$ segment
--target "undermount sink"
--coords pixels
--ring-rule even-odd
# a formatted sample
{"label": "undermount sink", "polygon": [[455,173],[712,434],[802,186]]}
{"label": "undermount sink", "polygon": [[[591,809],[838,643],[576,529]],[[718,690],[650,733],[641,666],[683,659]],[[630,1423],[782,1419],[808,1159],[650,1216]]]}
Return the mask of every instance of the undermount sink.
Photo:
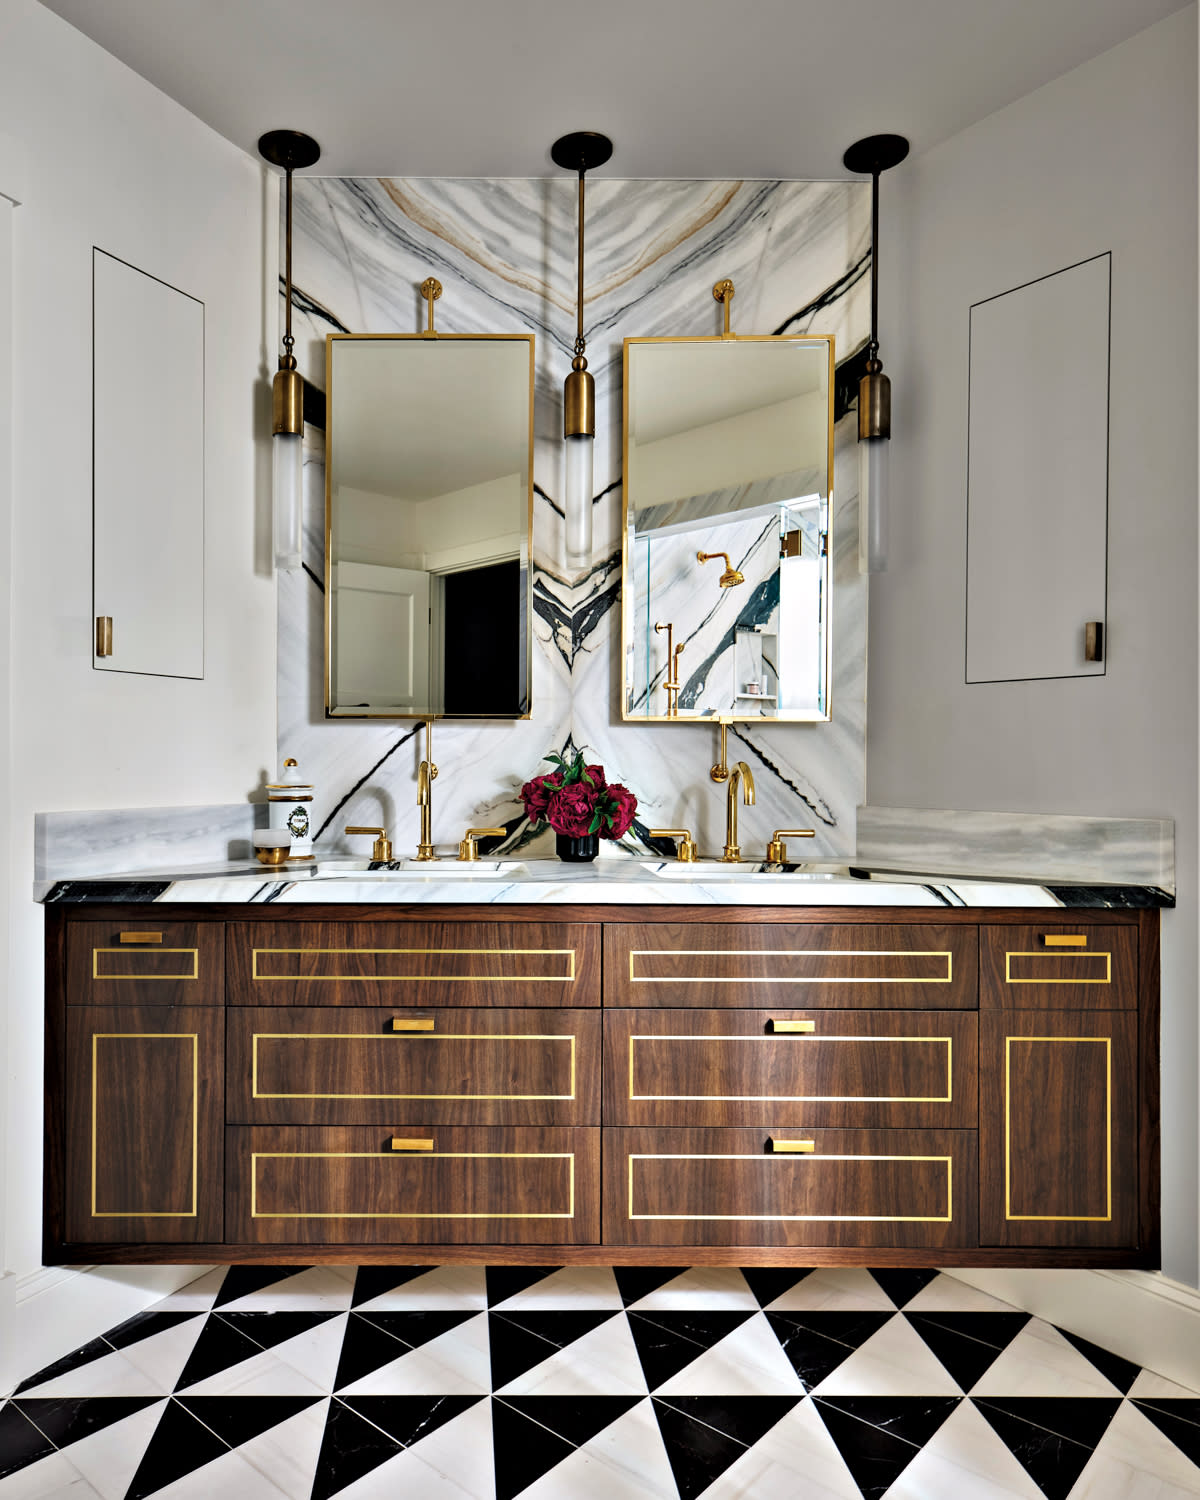
{"label": "undermount sink", "polygon": [[375,881],[434,880],[485,877],[516,877],[527,870],[525,861],[481,859],[469,862],[445,858],[434,861],[398,860],[382,866],[364,859],[348,859],[318,860],[314,879],[326,878]]}
{"label": "undermount sink", "polygon": [[765,879],[822,881],[836,879],[841,872],[834,870],[794,869],[786,870],[779,867],[766,867],[760,862],[728,862],[721,860],[698,860],[690,862],[643,862],[643,868],[662,879],[693,880],[708,878],[752,878],[758,883]]}

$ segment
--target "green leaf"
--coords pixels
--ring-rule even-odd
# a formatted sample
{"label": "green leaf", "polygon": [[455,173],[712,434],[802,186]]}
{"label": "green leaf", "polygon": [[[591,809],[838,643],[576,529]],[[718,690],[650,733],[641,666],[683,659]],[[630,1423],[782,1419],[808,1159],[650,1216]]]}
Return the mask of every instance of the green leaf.
{"label": "green leaf", "polygon": [[589,834],[595,833],[599,831],[601,824],[601,814],[598,809],[594,814],[588,829]]}

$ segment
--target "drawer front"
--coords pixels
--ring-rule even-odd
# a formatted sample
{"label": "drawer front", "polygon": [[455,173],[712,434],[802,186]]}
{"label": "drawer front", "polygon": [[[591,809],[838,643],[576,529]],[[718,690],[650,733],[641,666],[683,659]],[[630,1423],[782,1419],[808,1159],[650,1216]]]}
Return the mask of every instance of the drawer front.
{"label": "drawer front", "polygon": [[[227,1234],[235,1242],[274,1244],[501,1244],[596,1244],[599,1231],[599,1129],[457,1128],[397,1124],[390,1134],[374,1128],[230,1128],[227,1134]],[[389,1150],[389,1134],[410,1142],[432,1142],[432,1150]]]}
{"label": "drawer front", "polygon": [[427,1124],[599,1124],[600,1014],[597,1010],[394,1010],[334,1008],[282,1010],[272,1007],[230,1009],[228,1025],[228,1117],[231,1123],[326,1124],[388,1124],[398,1114],[417,1110]]}
{"label": "drawer front", "polygon": [[228,928],[229,1003],[255,1006],[282,1005],[538,1007],[599,1005],[599,924],[388,921],[371,923],[231,923]]}
{"label": "drawer front", "polygon": [[739,1125],[972,1128],[976,1125],[977,1017],[974,1013],[910,1011],[660,1011],[608,1011],[605,1015],[605,1123],[616,1125],[734,1126]]}
{"label": "drawer front", "polygon": [[1137,930],[1131,926],[1056,922],[1018,927],[982,927],[980,1008],[1083,1010],[1137,1009]]}
{"label": "drawer front", "polygon": [[784,1131],[773,1140],[811,1145],[811,1151],[767,1151],[768,1135],[760,1130],[735,1129],[627,1130],[604,1131],[604,1233],[606,1242],[650,1246],[698,1245],[960,1247],[976,1243],[976,1135],[969,1131]]}
{"label": "drawer front", "polygon": [[221,1005],[224,997],[224,926],[221,922],[205,923],[164,922],[136,917],[124,922],[71,922],[68,926],[66,996],[69,1005]]}
{"label": "drawer front", "polygon": [[1137,1055],[1136,1016],[1123,1012],[1050,1013],[1034,1011],[981,1016],[981,1243],[991,1246],[1072,1247],[1133,1247],[1137,1241]]}
{"label": "drawer front", "polygon": [[974,1008],[977,990],[977,933],[974,927],[774,923],[762,924],[654,924],[613,924],[605,927],[605,1004],[612,1006],[762,1007],[766,1005],[809,1006],[820,1008]]}

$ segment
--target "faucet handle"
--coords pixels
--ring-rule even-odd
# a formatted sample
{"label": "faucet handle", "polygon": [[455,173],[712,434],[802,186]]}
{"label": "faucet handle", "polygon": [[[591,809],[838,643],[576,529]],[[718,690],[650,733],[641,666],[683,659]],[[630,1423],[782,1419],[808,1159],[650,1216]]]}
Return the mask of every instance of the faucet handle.
{"label": "faucet handle", "polygon": [[354,825],[347,825],[344,830],[345,834],[352,835],[369,835],[374,836],[375,840],[372,851],[372,858],[373,862],[391,863],[393,856],[391,842],[388,838],[384,827],[377,827]]}
{"label": "faucet handle", "polygon": [[468,829],[459,845],[458,860],[462,862],[474,862],[478,860],[479,854],[477,839],[483,836],[493,836],[500,837],[507,834],[507,829],[501,828],[492,828],[474,827]]}
{"label": "faucet handle", "polygon": [[775,831],[771,840],[768,844],[766,854],[766,863],[787,863],[787,849],[785,839],[791,837],[810,838],[815,836],[815,831],[811,829],[799,830],[791,830],[784,829]]}
{"label": "faucet handle", "polygon": [[695,862],[697,855],[697,846],[688,828],[658,828],[646,830],[650,837],[674,837],[680,840],[677,848],[676,857],[679,862]]}

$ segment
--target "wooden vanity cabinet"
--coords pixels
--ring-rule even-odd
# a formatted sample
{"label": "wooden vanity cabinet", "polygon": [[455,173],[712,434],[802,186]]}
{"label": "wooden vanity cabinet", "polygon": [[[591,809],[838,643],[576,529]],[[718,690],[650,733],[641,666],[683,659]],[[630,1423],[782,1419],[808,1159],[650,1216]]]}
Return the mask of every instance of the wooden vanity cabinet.
{"label": "wooden vanity cabinet", "polygon": [[1158,1261],[1158,912],[1037,910],[526,907],[85,907],[48,908],[46,1262],[462,1260],[629,1263],[1155,1266]]}

